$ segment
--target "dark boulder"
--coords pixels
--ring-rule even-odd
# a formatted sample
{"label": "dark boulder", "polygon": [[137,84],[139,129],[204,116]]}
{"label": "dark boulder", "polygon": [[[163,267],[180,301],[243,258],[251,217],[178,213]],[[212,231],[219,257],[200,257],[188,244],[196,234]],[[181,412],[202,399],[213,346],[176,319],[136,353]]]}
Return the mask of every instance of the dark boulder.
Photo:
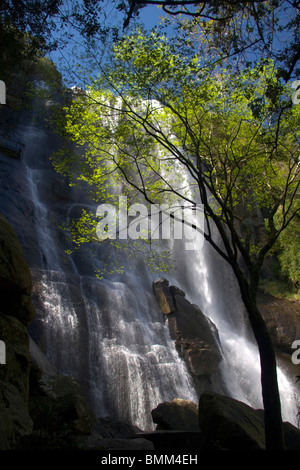
{"label": "dark boulder", "polygon": [[[199,402],[199,425],[205,437],[207,445],[216,448],[234,450],[260,450],[265,449],[264,411],[260,409],[254,409],[246,404],[232,398],[212,392],[206,392],[201,395]],[[283,425],[287,449],[300,449],[300,430],[291,424],[285,422]]]}
{"label": "dark boulder", "polygon": [[169,281],[163,278],[161,278],[156,281],[153,282],[152,286],[158,303],[161,310],[163,314],[168,314],[175,311],[176,309],[173,302],[173,297],[169,289]]}
{"label": "dark boulder", "polygon": [[153,422],[157,424],[157,430],[171,430],[194,431],[199,431],[198,416],[198,408],[197,404],[189,400],[179,399],[174,399],[170,402],[164,402],[159,404],[151,413]]}

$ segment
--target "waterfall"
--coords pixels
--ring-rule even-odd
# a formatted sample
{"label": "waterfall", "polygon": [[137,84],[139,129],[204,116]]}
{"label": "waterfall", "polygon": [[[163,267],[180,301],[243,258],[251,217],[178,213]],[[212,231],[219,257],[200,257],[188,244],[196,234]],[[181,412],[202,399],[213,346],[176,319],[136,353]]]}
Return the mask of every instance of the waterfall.
{"label": "waterfall", "polygon": [[[223,354],[223,360],[221,368],[221,373],[229,395],[255,408],[263,408],[260,378],[260,360],[257,345],[247,325],[247,316],[235,278],[228,263],[217,254],[207,241],[201,249],[192,253],[184,253],[186,265],[190,267],[180,276],[179,280],[195,303],[199,305],[202,310],[215,324],[218,330]],[[298,424],[297,414],[299,410],[299,403],[296,388],[282,367],[277,366],[277,371],[283,419],[297,426]]]}
{"label": "waterfall", "polygon": [[39,256],[32,269],[34,284],[33,294],[37,315],[30,329],[31,335],[61,374],[78,376],[96,416],[108,416],[133,423],[142,429],[154,429],[151,412],[159,403],[177,398],[198,401],[193,381],[171,338],[166,320],[160,311],[152,290],[153,275],[138,268],[129,270],[123,275],[115,275],[108,279],[99,280],[93,273],[99,259],[94,257],[103,255],[102,247],[96,254],[87,250],[75,255],[66,255],[64,241],[58,226],[69,216],[83,207],[91,207],[91,201],[84,201],[72,192],[58,201],[54,200],[51,191],[60,178],[53,170],[48,161],[53,143],[48,133],[29,124],[20,129],[19,139],[25,143],[24,159],[29,197],[33,203],[34,213],[32,230],[35,234]]}
{"label": "waterfall", "polygon": [[125,420],[129,419],[143,429],[149,427],[149,420],[151,409],[155,408],[161,401],[173,399],[177,396],[195,400],[196,396],[193,390],[192,382],[183,363],[179,358],[170,337],[166,324],[162,321],[161,314],[157,309],[151,292],[140,283],[136,274],[132,273],[130,277],[121,281],[108,281],[102,282],[86,277],[82,282],[83,291],[88,313],[90,352],[90,365],[93,375],[92,385],[93,389],[94,408],[96,408],[100,390],[103,395],[103,400],[99,402],[98,411],[100,415],[111,415]]}
{"label": "waterfall", "polygon": [[[157,277],[150,273],[144,263],[137,263],[136,269],[126,271],[124,275],[116,274],[108,279],[99,279],[93,274],[107,247],[101,247],[94,252],[87,249],[73,255],[65,254],[66,243],[59,226],[75,212],[92,204],[83,194],[67,187],[65,179],[55,173],[49,160],[52,153],[61,143],[45,129],[34,126],[31,120],[19,125],[15,137],[25,145],[23,161],[10,162],[11,168],[5,168],[12,183],[2,187],[4,204],[1,210],[14,224],[33,275],[33,297],[36,308],[36,318],[30,328],[30,334],[60,373],[77,376],[97,416],[107,416],[131,422],[143,429],[153,429],[151,410],[161,402],[175,398],[189,399],[198,402],[198,396],[193,381],[170,336],[166,317],[160,312],[152,290],[152,281]],[[261,407],[260,373],[258,353],[254,342],[247,335],[243,306],[236,283],[229,268],[206,243],[199,252],[184,250],[180,240],[175,241],[173,251],[177,266],[169,280],[185,291],[190,301],[198,305],[218,328],[223,354],[221,373],[228,392],[234,397],[255,407]],[[283,370],[278,369],[284,419],[296,424],[295,391]]]}

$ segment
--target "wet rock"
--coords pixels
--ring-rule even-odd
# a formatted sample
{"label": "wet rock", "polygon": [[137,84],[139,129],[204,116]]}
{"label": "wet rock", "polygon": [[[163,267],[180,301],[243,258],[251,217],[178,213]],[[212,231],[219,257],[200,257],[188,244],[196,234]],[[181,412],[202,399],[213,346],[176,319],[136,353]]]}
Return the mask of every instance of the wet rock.
{"label": "wet rock", "polygon": [[180,289],[176,286],[171,286],[170,285],[169,290],[174,300],[175,298],[175,296],[178,295],[184,297],[185,297],[185,292]]}
{"label": "wet rock", "polygon": [[[260,450],[265,449],[264,411],[259,409],[254,409],[246,404],[232,398],[212,392],[206,392],[201,395],[199,402],[199,426],[205,437],[207,447],[222,449],[237,450]],[[286,450],[295,449],[300,449],[300,430],[290,423],[284,422],[283,427],[286,445]]]}
{"label": "wet rock", "polygon": [[1,412],[0,427],[0,448],[4,450],[13,448],[22,437],[32,431],[33,424],[29,412],[29,371],[30,367],[29,340],[27,325],[32,319],[34,315],[34,310],[31,300],[31,278],[29,269],[25,261],[21,247],[14,231],[5,218],[0,214],[0,291],[1,295],[0,310],[0,338],[5,346],[5,364],[0,364],[0,408]]}
{"label": "wet rock", "polygon": [[163,314],[168,314],[175,311],[176,309],[174,304],[172,295],[169,289],[169,284],[168,280],[162,278],[155,281],[153,282],[152,287],[161,310]]}
{"label": "wet rock", "polygon": [[198,416],[198,408],[197,404],[189,400],[179,399],[174,399],[170,402],[164,402],[159,404],[151,413],[153,422],[157,425],[157,430],[171,430],[194,431],[199,431]]}
{"label": "wet rock", "polygon": [[169,286],[167,279],[158,279],[153,285],[157,300],[163,313],[168,313],[168,324],[171,336],[175,341],[176,348],[185,361],[189,369],[193,375],[198,377],[211,375],[217,372],[219,363],[222,357],[217,329],[211,320],[203,314],[199,307],[191,303],[187,300],[183,291],[176,286]]}
{"label": "wet rock", "polygon": [[23,145],[20,143],[9,138],[2,136],[0,136],[0,152],[4,153],[5,155],[10,157],[12,158],[21,159],[23,155]]}
{"label": "wet rock", "polygon": [[41,379],[46,380],[51,377],[58,375],[58,371],[56,369],[46,356],[40,349],[32,339],[33,338],[29,338],[30,362],[31,385],[31,389],[37,388],[38,390],[40,387],[40,383]]}
{"label": "wet rock", "polygon": [[23,252],[14,230],[5,218],[0,213],[0,287],[1,303],[0,310],[3,314],[12,316],[21,321],[24,325],[28,325],[32,320],[35,313],[31,297],[31,276],[29,268],[25,260]]}
{"label": "wet rock", "polygon": [[260,292],[258,299],[258,306],[263,317],[267,325],[273,340],[275,346],[287,354],[292,354],[293,351],[291,347],[294,340],[300,339],[300,324],[299,320],[300,316],[300,302],[295,300],[295,301],[275,297],[269,294]]}

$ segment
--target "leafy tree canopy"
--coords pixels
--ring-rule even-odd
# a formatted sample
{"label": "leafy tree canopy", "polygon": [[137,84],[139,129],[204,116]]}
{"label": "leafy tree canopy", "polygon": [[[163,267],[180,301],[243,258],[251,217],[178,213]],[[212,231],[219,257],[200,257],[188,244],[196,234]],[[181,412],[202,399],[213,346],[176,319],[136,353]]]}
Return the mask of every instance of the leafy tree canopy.
{"label": "leafy tree canopy", "polygon": [[286,81],[297,78],[299,74],[300,47],[299,42],[299,1],[287,0],[250,1],[222,0],[193,1],[165,0],[158,1],[144,0],[78,0],[71,2],[64,0],[4,0],[0,6],[0,20],[1,28],[14,28],[34,38],[32,45],[43,51],[59,48],[67,67],[75,55],[79,58],[80,51],[91,60],[91,54],[98,58],[102,54],[103,46],[122,38],[123,32],[133,27],[155,8],[160,6],[163,16],[163,23],[166,28],[166,33],[172,38],[183,31],[195,40],[197,35],[222,61],[225,57],[235,58],[237,65],[245,64],[254,65],[261,56],[271,58]]}
{"label": "leafy tree canopy", "polygon": [[[114,46],[111,59],[85,94],[80,92],[66,112],[66,132],[79,146],[88,145],[84,160],[78,163],[79,173],[73,173],[73,158],[56,158],[56,169],[67,172],[73,181],[77,179],[91,184],[99,201],[112,197],[111,189],[121,184],[133,188],[150,203],[159,203],[171,197],[194,204],[213,195],[214,201],[206,205],[208,228],[206,236],[213,243],[210,233],[210,220],[227,225],[231,233],[229,247],[222,253],[225,258],[242,256],[249,271],[259,270],[265,255],[298,210],[296,197],[299,184],[299,107],[291,105],[291,87],[281,82],[272,60],[261,60],[255,68],[247,68],[239,76],[228,67],[220,67],[215,61],[203,63],[204,54],[200,56],[188,39],[184,44],[180,36],[177,43],[155,33],[146,36],[140,29]],[[263,220],[257,215],[261,209],[265,216],[265,236],[261,236]],[[279,210],[282,215],[281,224],[275,227],[274,218]]]}
{"label": "leafy tree canopy", "polygon": [[162,11],[162,22],[169,37],[179,36],[184,28],[185,34],[193,38],[195,47],[197,37],[209,47],[222,60],[227,57],[235,59],[237,63],[255,64],[261,57],[272,58],[279,72],[287,82],[291,78],[296,78],[299,73],[298,63],[300,58],[299,31],[299,2],[282,0],[256,1],[241,2],[234,0],[191,1],[167,0],[158,1],[128,0],[115,0],[110,3],[111,7],[107,9],[105,2],[94,0],[87,0],[76,4],[74,10],[65,14],[64,19],[72,18],[72,24],[88,42],[89,46],[99,46],[103,41],[107,42],[110,36],[115,40],[122,39],[123,31],[131,27],[135,27],[136,21],[141,23],[147,12],[156,7],[160,7]]}

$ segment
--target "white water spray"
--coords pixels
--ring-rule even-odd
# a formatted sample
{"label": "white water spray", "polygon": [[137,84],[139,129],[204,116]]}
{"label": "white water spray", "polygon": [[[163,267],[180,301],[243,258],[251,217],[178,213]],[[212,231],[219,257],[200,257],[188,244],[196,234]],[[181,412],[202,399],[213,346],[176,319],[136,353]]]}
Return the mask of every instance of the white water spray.
{"label": "white water spray", "polygon": [[[198,304],[202,310],[215,324],[218,330],[223,354],[223,360],[221,366],[221,371],[224,382],[231,396],[255,408],[263,408],[260,371],[260,360],[257,345],[249,336],[249,330],[246,325],[246,318],[247,314],[241,298],[238,286],[230,267],[213,249],[206,241],[202,250],[194,252],[191,257],[187,252],[185,255],[190,268],[187,274],[186,288],[194,302]],[[278,366],[277,371],[283,419],[297,426],[298,424],[297,414],[299,410],[299,401],[297,395],[297,390],[282,368]]]}

